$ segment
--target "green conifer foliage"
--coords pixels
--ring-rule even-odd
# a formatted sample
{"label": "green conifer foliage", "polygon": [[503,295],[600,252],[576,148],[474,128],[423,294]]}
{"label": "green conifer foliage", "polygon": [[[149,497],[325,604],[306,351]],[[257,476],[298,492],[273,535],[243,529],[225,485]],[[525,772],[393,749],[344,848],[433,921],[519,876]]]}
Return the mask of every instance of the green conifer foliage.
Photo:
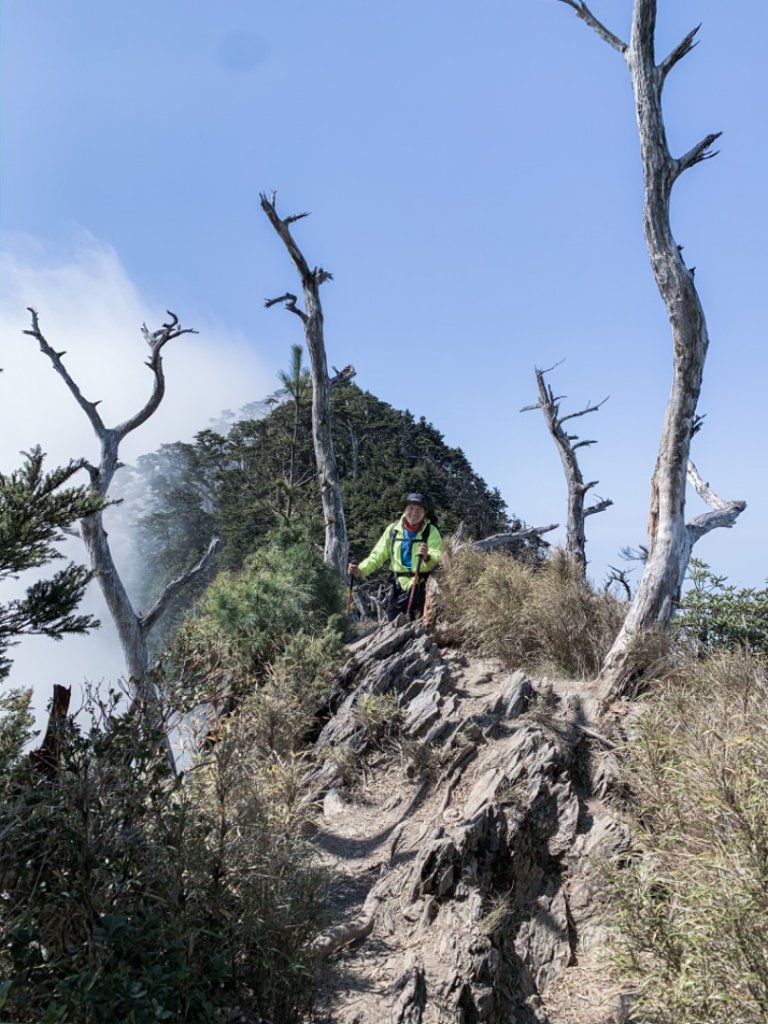
{"label": "green conifer foliage", "polygon": [[[258,550],[276,530],[289,530],[315,544],[323,544],[322,509],[318,493],[311,437],[310,388],[295,349],[291,369],[282,375],[284,387],[271,402],[272,410],[261,419],[240,420],[223,436],[208,430],[198,434],[193,445],[169,445],[138,462],[136,484],[143,502],[133,506],[140,524],[141,563],[149,566],[149,576],[138,582],[139,604],[147,607],[165,583],[187,563],[191,552],[203,552],[213,531],[223,540],[219,566],[238,571],[251,553]],[[481,537],[516,527],[520,521],[507,515],[505,501],[474,472],[463,450],[446,445],[441,433],[424,419],[396,408],[347,382],[334,389],[332,399],[334,442],[348,527],[351,554],[362,557],[398,513],[403,495],[413,489],[429,494],[444,535],[463,523],[470,537]]]}
{"label": "green conifer foliage", "polygon": [[[25,454],[22,466],[8,475],[0,473],[0,581],[11,579],[28,570],[36,570],[62,557],[56,547],[64,538],[63,532],[80,518],[103,507],[104,501],[88,495],[86,487],[62,487],[82,466],[74,462],[46,473],[43,468],[44,455],[38,447]],[[0,680],[7,676],[11,663],[6,653],[23,635],[37,634],[60,640],[65,634],[84,633],[98,624],[94,617],[75,613],[86,587],[94,574],[84,567],[71,563],[52,575],[35,581],[27,587],[24,596],[0,604]]]}

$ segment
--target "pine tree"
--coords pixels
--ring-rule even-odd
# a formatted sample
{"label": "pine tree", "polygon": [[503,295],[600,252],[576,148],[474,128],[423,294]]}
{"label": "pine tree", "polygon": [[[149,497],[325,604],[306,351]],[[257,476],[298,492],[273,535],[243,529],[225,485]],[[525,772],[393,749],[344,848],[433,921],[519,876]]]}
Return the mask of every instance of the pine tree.
{"label": "pine tree", "polygon": [[[56,546],[64,540],[64,532],[79,519],[103,508],[104,501],[89,494],[87,487],[63,487],[82,466],[74,462],[47,472],[43,469],[44,453],[37,447],[24,454],[23,466],[7,475],[0,473],[0,582],[17,578],[22,572],[38,569],[62,557]],[[8,675],[12,663],[6,652],[24,635],[44,635],[56,640],[67,634],[82,634],[99,624],[91,615],[77,615],[77,608],[94,573],[82,566],[71,563],[51,576],[37,580],[25,589],[24,596],[0,604],[0,680]]]}

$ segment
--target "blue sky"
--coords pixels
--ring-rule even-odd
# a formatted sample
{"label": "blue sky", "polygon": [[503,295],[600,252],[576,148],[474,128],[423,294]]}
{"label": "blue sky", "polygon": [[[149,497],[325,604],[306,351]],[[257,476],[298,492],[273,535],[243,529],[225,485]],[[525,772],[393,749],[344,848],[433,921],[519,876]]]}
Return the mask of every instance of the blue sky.
{"label": "blue sky", "polygon": [[[329,363],[356,365],[358,385],[433,422],[528,523],[565,522],[565,480],[541,413],[518,411],[535,400],[534,368],[563,363],[548,377],[568,412],[611,396],[600,411],[575,422],[581,436],[599,441],[581,452],[582,471],[615,506],[588,521],[590,573],[599,582],[623,546],[643,543],[650,482],[670,379],[671,339],[640,232],[641,178],[629,76],[622,59],[557,0],[425,0],[418,2],[207,0],[1,0],[1,120],[3,282],[0,286],[2,469],[11,468],[19,449],[41,441],[55,458],[81,454],[89,436],[62,384],[22,335],[28,303],[36,305],[52,343],[64,338],[71,363],[111,403],[138,402],[147,385],[137,324],[170,308],[202,333],[167,355],[169,398],[162,417],[135,440],[129,455],[201,429],[219,410],[265,396],[301,334],[298,320],[262,300],[297,287],[294,269],[259,208],[258,192],[277,189],[280,212],[312,211],[294,230],[306,257],[335,274],[323,290]],[[719,496],[749,502],[737,526],[708,535],[694,552],[737,584],[762,586],[768,574],[763,536],[768,507],[762,409],[766,378],[766,132],[768,6],[760,0],[659,0],[658,57],[701,21],[700,44],[667,81],[665,110],[672,151],[683,152],[710,131],[723,130],[719,157],[687,173],[676,186],[672,227],[696,276],[712,339],[700,410],[708,415],[692,456]],[[631,0],[595,0],[592,8],[618,35],[628,37]],[[689,514],[704,510],[693,494]]]}

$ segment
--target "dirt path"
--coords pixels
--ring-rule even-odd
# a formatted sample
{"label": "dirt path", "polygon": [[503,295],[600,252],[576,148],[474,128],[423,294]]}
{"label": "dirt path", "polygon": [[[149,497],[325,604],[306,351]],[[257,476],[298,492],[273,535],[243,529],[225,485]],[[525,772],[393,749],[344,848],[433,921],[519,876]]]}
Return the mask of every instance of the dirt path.
{"label": "dirt path", "polygon": [[[389,738],[364,756],[355,787],[334,786],[327,792],[315,840],[321,859],[332,875],[329,902],[333,927],[326,936],[327,968],[318,1020],[326,1024],[438,1024],[499,1020],[501,972],[488,980],[488,964],[513,949],[513,940],[494,930],[494,914],[504,917],[503,866],[493,865],[502,880],[472,879],[479,863],[487,873],[487,851],[471,837],[483,815],[513,815],[524,783],[531,788],[534,771],[523,762],[522,744],[537,736],[536,758],[543,747],[552,754],[543,771],[552,775],[561,749],[578,750],[571,790],[581,790],[573,802],[571,837],[556,854],[561,863],[557,886],[541,881],[542,893],[556,888],[561,925],[548,927],[558,942],[536,927],[535,909],[527,908],[514,938],[513,956],[523,958],[522,946],[550,943],[534,978],[532,974],[521,1023],[604,1024],[618,1019],[615,995],[595,973],[593,949],[604,935],[599,902],[562,882],[577,874],[572,866],[562,865],[617,834],[614,820],[602,797],[610,771],[610,742],[600,737],[594,696],[588,684],[546,679],[532,681],[489,660],[467,658],[453,651],[440,654],[450,673],[438,729],[448,738],[427,750],[415,740]],[[564,933],[573,929],[571,904],[579,911],[578,938]],[[547,843],[555,850],[553,835],[563,827],[556,821],[547,834]],[[523,886],[510,873],[510,892]],[[600,982],[600,991],[584,994]],[[541,996],[551,989],[547,1004]],[[497,842],[491,834],[483,842]]]}

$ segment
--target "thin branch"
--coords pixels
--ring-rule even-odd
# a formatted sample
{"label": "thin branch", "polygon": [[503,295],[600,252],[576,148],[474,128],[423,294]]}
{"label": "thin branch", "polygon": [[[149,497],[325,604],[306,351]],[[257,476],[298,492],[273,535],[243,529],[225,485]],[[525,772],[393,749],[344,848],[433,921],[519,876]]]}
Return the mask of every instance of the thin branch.
{"label": "thin branch", "polygon": [[628,45],[615,35],[592,14],[587,5],[579,0],[559,0],[572,8],[580,18],[596,32],[604,41],[623,54],[627,51]]}
{"label": "thin branch", "polygon": [[687,34],[684,38],[659,65],[660,85],[662,88],[666,77],[673,67],[691,51],[699,43],[695,38],[702,24],[699,24]]}
{"label": "thin branch", "polygon": [[296,305],[297,301],[297,295],[290,293],[285,293],[284,295],[274,298],[265,300],[265,307],[268,308],[280,303],[284,303],[285,308],[295,314],[305,323],[308,319],[307,315]]}
{"label": "thin branch", "polygon": [[295,220],[308,215],[306,214],[297,215],[281,219],[277,213],[275,203],[277,193],[273,192],[270,200],[264,193],[260,193],[260,200],[262,208],[281,239],[285,245],[298,271],[303,283],[312,277],[312,273],[304,257],[292,236],[288,226]]}
{"label": "thin branch", "polygon": [[632,596],[631,587],[627,577],[634,570],[621,570],[609,564],[608,568],[610,571],[606,579],[604,590],[607,592],[613,583],[619,584],[624,590],[627,600],[631,600]]}
{"label": "thin branch", "polygon": [[722,132],[716,132],[708,135],[681,157],[674,161],[673,171],[675,178],[679,177],[683,172],[696,164],[712,158],[718,155],[719,150],[707,152],[714,143],[722,134]]}
{"label": "thin branch", "polygon": [[540,535],[551,531],[558,528],[559,524],[551,524],[546,526],[526,528],[518,531],[493,535],[478,541],[473,542],[470,546],[472,550],[480,551],[508,545],[517,541]]}
{"label": "thin branch", "polygon": [[703,481],[694,463],[689,459],[687,465],[687,470],[686,474],[689,482],[693,487],[698,495],[712,508],[718,510],[724,510],[729,508],[735,503],[725,501],[715,494],[708,482]]}
{"label": "thin branch", "polygon": [[560,425],[570,419],[574,418],[599,410],[600,407],[607,402],[610,396],[606,396],[603,400],[598,403],[593,405],[588,403],[587,407],[580,411],[569,414],[559,419]]}
{"label": "thin branch", "polygon": [[280,303],[289,301],[295,304],[297,300],[297,296],[292,293],[285,293],[284,295],[264,300],[265,309]]}
{"label": "thin branch", "polygon": [[162,615],[171,599],[185,586],[205,569],[218,550],[220,545],[219,537],[213,537],[207,550],[198,563],[187,572],[169,583],[164,589],[157,601],[147,613],[139,618],[139,626],[147,634],[161,615]]}
{"label": "thin branch", "polygon": [[594,505],[584,509],[584,517],[602,512],[613,505],[613,501],[610,499],[601,499]]}
{"label": "thin branch", "polygon": [[73,396],[88,418],[98,438],[103,439],[106,428],[97,410],[97,403],[89,402],[83,395],[78,386],[68,372],[61,359],[64,352],[56,352],[50,345],[40,330],[37,311],[32,307],[27,307],[31,315],[32,325],[31,330],[26,330],[22,333],[36,338],[43,353],[48,356],[55,370],[62,377]]}
{"label": "thin branch", "polygon": [[171,322],[162,324],[160,329],[150,332],[145,323],[142,327],[142,333],[150,349],[150,357],[145,363],[154,375],[153,391],[145,405],[138,413],[113,429],[118,442],[152,416],[161,402],[165,392],[165,381],[162,364],[162,350],[168,342],[186,334],[197,334],[197,330],[180,327],[178,317],[167,309]]}
{"label": "thin branch", "polygon": [[706,417],[706,413],[700,414],[696,413],[694,417],[691,429],[691,439],[695,436],[703,426]]}
{"label": "thin branch", "polygon": [[746,501],[735,501],[726,509],[709,512],[696,517],[686,524],[686,529],[693,538],[694,543],[704,535],[716,528],[729,528],[733,526],[741,513],[746,507]]}
{"label": "thin branch", "polygon": [[686,529],[692,537],[692,543],[696,542],[700,537],[714,529],[720,527],[729,528],[733,526],[737,518],[747,506],[745,501],[741,500],[727,502],[720,498],[711,488],[708,482],[703,481],[694,463],[689,459],[687,465],[687,478],[698,494],[714,511],[696,517],[686,524]]}

